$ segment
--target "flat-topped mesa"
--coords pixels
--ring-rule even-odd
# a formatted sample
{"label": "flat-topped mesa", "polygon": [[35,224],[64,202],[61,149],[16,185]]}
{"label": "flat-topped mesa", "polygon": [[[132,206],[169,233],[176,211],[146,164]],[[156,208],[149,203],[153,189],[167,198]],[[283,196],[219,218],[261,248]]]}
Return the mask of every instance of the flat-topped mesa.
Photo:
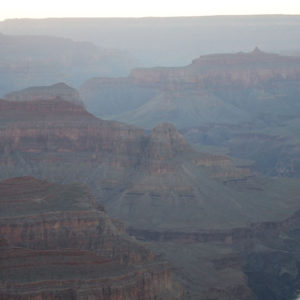
{"label": "flat-topped mesa", "polygon": [[53,85],[47,86],[31,87],[18,91],[13,92],[8,94],[4,96],[4,99],[8,101],[34,101],[41,100],[45,101],[59,99],[75,104],[79,106],[83,106],[83,103],[77,90],[71,87],[66,84],[61,82]]}
{"label": "flat-topped mesa", "polygon": [[185,67],[169,68],[171,67],[163,67],[134,69],[129,76],[134,83],[141,85],[152,86],[158,88],[175,88],[187,84],[201,88],[208,88],[242,84],[242,86],[255,86],[262,82],[274,79],[294,80],[300,78],[300,57],[283,56],[276,54],[263,52],[257,47],[252,51],[247,53],[243,52],[224,54],[217,54],[205,55],[193,60],[191,64]]}
{"label": "flat-topped mesa", "polygon": [[[83,99],[89,110],[98,116],[130,123],[149,129],[154,127],[158,122],[171,122],[181,129],[195,127],[205,124],[237,124],[249,122],[263,114],[274,114],[276,110],[266,108],[269,104],[282,106],[285,115],[294,115],[294,109],[290,101],[299,93],[300,69],[300,57],[285,56],[277,54],[267,53],[256,48],[252,51],[224,54],[215,54],[202,56],[196,59],[189,65],[181,67],[167,67],[139,68],[132,70],[129,77],[112,79],[95,78],[87,81],[83,84],[80,90]],[[290,106],[286,109],[284,101]]]}
{"label": "flat-topped mesa", "polygon": [[152,252],[139,244],[120,230],[106,214],[101,207],[97,206],[93,197],[87,188],[78,184],[63,185],[55,184],[29,177],[19,177],[0,182],[0,298],[5,300],[30,299],[91,299],[113,300],[124,299],[128,300],[147,299],[153,300],[171,293],[172,287],[169,267],[164,263],[156,259]]}
{"label": "flat-topped mesa", "polygon": [[245,64],[246,65],[252,63],[259,63],[259,64],[263,63],[272,62],[276,64],[278,61],[290,63],[288,62],[295,60],[295,58],[280,55],[275,53],[271,53],[265,52],[261,50],[256,46],[252,51],[248,52],[226,53],[214,54],[204,55],[197,58],[192,61],[192,65],[198,64],[198,68],[201,65],[205,66],[206,63],[210,65],[211,68],[215,64],[220,64],[221,67],[225,65],[233,66],[234,65],[241,65]]}

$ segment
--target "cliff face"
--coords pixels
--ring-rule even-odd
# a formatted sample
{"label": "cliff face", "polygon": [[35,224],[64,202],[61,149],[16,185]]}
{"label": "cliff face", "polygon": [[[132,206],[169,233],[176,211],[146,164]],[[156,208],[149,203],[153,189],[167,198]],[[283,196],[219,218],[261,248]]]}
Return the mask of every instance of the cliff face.
{"label": "cliff face", "polygon": [[[158,125],[147,136],[142,129],[116,122],[100,120],[89,113],[81,106],[59,99],[50,100],[14,101],[0,101],[1,128],[0,133],[0,149],[1,177],[5,178],[14,176],[31,175],[49,179],[59,182],[82,182],[87,184],[95,194],[98,202],[104,205],[113,217],[120,218],[131,226],[143,228],[159,228],[229,228],[259,219],[285,216],[293,210],[297,203],[293,201],[282,210],[280,201],[273,201],[268,184],[274,183],[261,183],[249,169],[237,167],[225,155],[211,155],[197,152],[190,147],[173,125],[167,123]],[[257,190],[265,199],[265,209],[258,209],[255,203]],[[291,183],[290,194],[297,193],[297,189]],[[278,191],[278,199],[284,194],[284,188]],[[270,210],[267,203],[272,203]]]}
{"label": "cliff face", "polygon": [[[258,171],[268,175],[300,177],[300,169],[299,155],[300,109],[299,103],[300,87],[300,58],[263,52],[257,48],[248,53],[220,54],[201,56],[185,67],[163,67],[136,69],[126,78],[111,79],[95,78],[84,83],[80,91],[83,99],[89,111],[106,117],[125,122],[129,122],[150,129],[160,122],[167,122],[175,124],[190,141],[202,145],[221,146],[228,150],[229,155],[254,161]],[[127,107],[123,107],[120,95],[124,95],[123,104],[132,103]],[[115,111],[114,106],[121,107]]]}
{"label": "cliff face", "polygon": [[142,168],[149,171],[154,174],[170,173],[174,173],[176,164],[173,159],[176,157],[189,153],[193,152],[192,148],[189,146],[183,137],[177,130],[174,125],[165,123],[166,124],[160,124],[153,129],[151,133],[146,142],[144,157],[142,161]]}
{"label": "cliff face", "polygon": [[136,69],[131,72],[130,77],[136,84],[175,89],[182,86],[199,88],[203,89],[231,87],[247,88],[254,87],[274,79],[279,80],[299,80],[300,74],[300,61],[298,57],[287,57],[263,52],[256,48],[251,53],[219,54],[203,56],[197,59],[193,60],[192,64],[182,68],[164,68],[142,69]]}
{"label": "cliff face", "polygon": [[[44,100],[14,102],[1,100],[0,105],[1,113],[1,121],[4,127],[1,131],[1,147],[4,161],[7,157],[8,164],[12,162],[9,158],[13,152],[32,153],[39,153],[44,156],[56,154],[53,159],[60,160],[59,154],[71,152],[87,152],[88,154],[86,159],[91,160],[97,159],[102,161],[109,160],[112,164],[119,165],[133,164],[140,147],[140,140],[143,135],[143,131],[139,129],[114,122],[104,122],[96,118],[90,114],[82,107],[60,99]],[[102,153],[104,157],[98,157],[98,153]]]}
{"label": "cliff face", "polygon": [[[153,127],[156,122],[171,122],[180,128],[195,126],[207,123],[218,123],[235,124],[241,122],[248,122],[262,112],[274,114],[273,107],[285,106],[285,110],[278,111],[278,113],[293,114],[292,107],[295,100],[295,94],[299,95],[300,65],[299,57],[282,56],[263,52],[257,48],[250,53],[220,54],[202,56],[187,66],[174,68],[160,67],[144,69],[136,69],[132,71],[128,78],[112,80],[92,79],[83,84],[81,91],[82,96],[89,110],[101,116],[100,107],[104,107],[103,115],[110,115],[117,120],[133,122],[138,125],[148,128]],[[125,92],[129,89],[134,90],[134,86],[136,91],[140,90],[140,102],[121,111],[105,111],[106,103],[122,102],[118,99],[118,93]],[[122,100],[131,103],[133,94],[127,92],[127,96]],[[114,89],[108,90],[107,85],[114,86]],[[271,105],[271,109],[267,110],[263,106]],[[123,86],[125,81],[127,85],[127,89]]]}
{"label": "cliff face", "polygon": [[[41,292],[39,284],[30,295],[42,298],[65,297],[116,299],[144,299],[142,295],[146,289],[152,295],[149,299],[160,297],[162,291],[168,284],[169,270],[155,260],[150,251],[132,245],[132,241],[124,236],[122,226],[105,215],[102,206],[95,206],[95,202],[103,204],[112,218],[119,218],[130,226],[130,233],[139,238],[148,239],[154,248],[159,244],[159,253],[164,253],[176,269],[176,275],[192,294],[191,299],[231,299],[256,300],[247,283],[247,278],[243,269],[245,260],[224,255],[255,245],[257,237],[246,225],[252,222],[277,221],[285,218],[299,208],[299,181],[262,178],[243,168],[237,168],[227,156],[199,153],[191,148],[173,125],[166,123],[158,125],[148,135],[141,129],[116,122],[100,120],[89,113],[82,107],[60,99],[44,101],[1,101],[0,118],[1,174],[3,178],[27,174],[60,182],[84,182],[94,191],[96,200],[76,185],[66,188],[30,178],[2,181],[0,197],[2,202],[0,228],[0,246],[11,249],[3,254],[4,270],[11,270],[11,285],[2,284],[4,294],[9,300],[9,295],[26,297],[24,293],[35,286],[34,282],[41,278],[54,289]],[[31,281],[26,281],[23,272],[30,275]],[[56,280],[56,270],[60,271],[59,284]],[[125,270],[119,272],[118,266],[126,266]],[[57,288],[62,281],[66,289]],[[63,262],[59,251],[65,251]],[[39,262],[37,270],[33,259]],[[7,271],[0,276],[6,279]],[[78,270],[78,265],[78,261],[83,261]],[[10,250],[14,257],[9,257]],[[17,276],[15,269],[20,270]]]}
{"label": "cliff face", "polygon": [[114,300],[121,299],[159,299],[166,295],[167,300],[171,294],[172,286],[169,267],[162,262],[158,262],[150,251],[139,245],[117,228],[85,187],[78,185],[61,185],[53,184],[30,177],[22,177],[7,180],[0,182],[0,214],[1,253],[0,291],[1,299],[85,299],[89,298]]}

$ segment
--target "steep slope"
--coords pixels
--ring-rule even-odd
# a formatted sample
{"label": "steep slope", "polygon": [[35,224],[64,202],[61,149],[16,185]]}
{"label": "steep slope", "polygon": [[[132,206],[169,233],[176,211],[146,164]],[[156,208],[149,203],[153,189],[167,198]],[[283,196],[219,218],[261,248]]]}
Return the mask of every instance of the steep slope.
{"label": "steep slope", "polygon": [[254,221],[272,220],[286,216],[299,206],[296,196],[298,192],[297,180],[263,179],[254,175],[248,167],[236,167],[227,156],[199,153],[193,150],[173,125],[164,123],[154,128],[148,136],[142,129],[111,121],[103,121],[93,116],[82,107],[60,99],[53,100],[19,101],[14,102],[2,100],[0,105],[1,128],[0,132],[1,158],[1,177],[5,178],[20,175],[32,175],[61,182],[83,182],[90,186],[96,197],[98,202],[104,204],[110,214],[121,219],[131,226],[149,229],[184,228],[230,228]]}
{"label": "steep slope", "polygon": [[2,240],[1,249],[0,294],[1,299],[83,299],[91,298],[104,299],[172,299],[176,298],[175,293],[172,297],[172,284],[169,269],[165,263],[157,261],[151,252],[135,242],[124,233],[119,223],[110,219],[99,205],[97,206],[94,198],[86,188],[78,184],[68,185],[59,185],[46,182],[30,177],[23,177],[10,179],[0,182],[0,231]]}
{"label": "steep slope", "polygon": [[85,104],[92,113],[104,117],[119,114],[125,111],[135,109],[148,101],[156,95],[156,91],[151,88],[153,87],[138,86],[134,84],[130,78],[97,78],[99,77],[90,79],[82,84],[80,88],[80,94],[85,98]]}

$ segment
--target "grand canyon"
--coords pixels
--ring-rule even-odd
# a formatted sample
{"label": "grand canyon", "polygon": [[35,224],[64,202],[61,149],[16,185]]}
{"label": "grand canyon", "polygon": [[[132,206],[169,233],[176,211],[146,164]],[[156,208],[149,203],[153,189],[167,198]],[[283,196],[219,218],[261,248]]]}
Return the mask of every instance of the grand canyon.
{"label": "grand canyon", "polygon": [[[299,28],[299,17],[272,16],[259,19],[263,29],[249,49],[246,38],[230,45],[216,44],[217,52],[206,54],[188,47],[186,53],[181,45],[175,52],[173,43],[149,46],[158,37],[150,36],[147,42],[139,47],[141,24],[147,28],[160,27],[163,33],[183,28],[178,40],[192,42],[184,33],[189,27],[195,30],[205,24],[211,33],[221,26],[227,37],[234,35],[236,25],[251,36],[250,24],[258,22],[258,17],[228,17],[161,19],[157,23],[151,19],[132,20],[102,19],[13,20],[0,22],[2,60],[0,67],[0,139],[0,299],[7,300],[51,299],[134,300],[296,300],[300,283],[300,58],[295,45],[279,49],[278,37],[264,34],[281,23],[281,31]],[[127,28],[132,42],[122,48],[117,38],[123,31]],[[117,37],[102,39],[105,30],[119,33]],[[167,54],[155,59],[155,53],[164,49]],[[284,37],[288,43],[291,34]],[[61,23],[65,27],[60,34]],[[266,36],[263,44],[260,36]]]}

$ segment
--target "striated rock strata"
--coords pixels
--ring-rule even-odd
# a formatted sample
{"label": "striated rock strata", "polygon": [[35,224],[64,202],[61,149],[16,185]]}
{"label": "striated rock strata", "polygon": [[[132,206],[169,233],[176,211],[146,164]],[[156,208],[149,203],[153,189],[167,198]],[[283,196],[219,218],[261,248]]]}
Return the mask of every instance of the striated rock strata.
{"label": "striated rock strata", "polygon": [[0,234],[1,238],[0,265],[0,298],[4,300],[9,299],[109,299],[113,300],[124,299],[177,299],[176,294],[172,292],[172,283],[168,266],[163,262],[157,261],[152,253],[128,237],[106,214],[101,206],[97,205],[94,198],[86,188],[78,184],[68,185],[59,185],[50,183],[30,177],[23,177],[10,179],[0,182]]}
{"label": "striated rock strata", "polygon": [[[246,53],[242,52],[231,54],[215,54],[202,56],[194,60],[191,64],[184,67],[162,67],[134,69],[127,78],[108,79],[102,78],[94,78],[85,82],[80,89],[81,94],[89,110],[99,116],[109,116],[114,119],[133,123],[149,129],[159,122],[172,122],[179,128],[193,127],[205,124],[235,124],[252,121],[263,114],[269,118],[279,114],[286,115],[294,115],[296,106],[299,114],[299,108],[296,101],[299,94],[300,66],[300,57],[283,56],[264,52],[256,48],[252,52]],[[121,105],[124,109],[113,108]],[[124,106],[122,100],[129,105]],[[120,94],[125,95],[120,100]]]}
{"label": "striated rock strata", "polygon": [[[299,181],[283,178],[265,178],[251,172],[247,167],[237,168],[226,155],[199,153],[190,147],[181,134],[169,123],[158,124],[148,135],[140,128],[116,122],[100,120],[89,113],[82,107],[60,99],[44,101],[1,101],[0,117],[1,173],[2,178],[29,174],[59,182],[82,182],[87,184],[95,194],[97,203],[105,206],[111,217],[120,219],[130,226],[130,232],[138,237],[148,234],[150,246],[156,251],[156,244],[160,253],[170,260],[177,276],[187,288],[186,299],[219,299],[242,300],[257,300],[249,288],[243,266],[244,261],[235,256],[237,249],[232,247],[241,236],[249,237],[251,247],[255,247],[257,238],[248,228],[248,223],[277,222],[286,218],[299,208]],[[0,243],[4,248],[15,240],[19,247],[33,247],[29,250],[40,251],[46,243],[56,252],[58,245],[66,246],[66,239],[75,247],[104,256],[112,253],[118,263],[138,265],[145,259],[124,249],[127,245],[114,249],[114,242],[96,238],[98,233],[108,228],[93,219],[99,214],[92,209],[78,209],[75,198],[67,193],[64,199],[71,199],[75,211],[68,211],[58,198],[41,209],[38,203],[43,203],[45,195],[42,188],[39,196],[28,202],[32,215],[24,217],[17,200],[12,206],[5,204],[7,210],[3,219],[4,232],[11,232],[11,238],[6,237],[0,238]],[[115,228],[123,229],[119,223],[113,222]],[[22,265],[17,258],[11,264]],[[56,232],[56,227],[67,229]],[[95,263],[94,256],[88,260]],[[7,188],[4,195],[12,189]],[[59,211],[52,209],[60,206]],[[31,217],[38,214],[38,219]],[[11,220],[12,226],[7,225]]]}
{"label": "striated rock strata", "polygon": [[[185,287],[184,299],[243,299],[248,300],[295,299],[299,287],[300,271],[299,267],[300,259],[300,238],[299,234],[300,222],[300,210],[291,216],[278,222],[253,223],[246,227],[229,230],[206,230],[190,232],[169,231],[161,232],[147,230],[129,229],[129,232],[141,240],[146,241],[154,251],[168,258],[174,268],[176,277]],[[201,266],[197,269],[194,265]]]}
{"label": "striated rock strata", "polygon": [[[280,184],[275,180],[261,180],[248,168],[237,168],[227,156],[199,153],[192,148],[174,126],[168,123],[159,124],[148,135],[140,128],[112,121],[104,121],[93,116],[82,107],[60,99],[50,100],[14,101],[0,100],[0,162],[2,178],[24,175],[31,175],[60,182],[82,182],[87,184],[96,196],[97,201],[105,206],[111,216],[121,219],[130,226],[145,229],[168,229],[172,228],[221,229],[244,225],[248,222],[269,220],[285,217],[299,206],[295,197],[285,201],[287,205],[281,203],[285,190],[289,190],[292,196],[298,192],[298,185],[291,182]],[[258,207],[256,198],[264,198],[264,206]],[[271,192],[274,186],[279,195],[274,198]]]}
{"label": "striated rock strata", "polygon": [[128,77],[115,79],[99,78],[93,78],[85,82],[81,87],[80,92],[88,110],[100,116],[107,118],[131,123],[150,129],[160,122],[171,122],[182,131],[186,138],[198,145],[221,146],[229,155],[255,162],[256,170],[266,175],[300,177],[300,135],[300,108],[299,104],[300,90],[300,57],[289,56],[267,53],[256,48],[251,52],[247,53],[241,52],[229,54],[214,54],[201,56],[185,67],[163,67],[134,69]]}

